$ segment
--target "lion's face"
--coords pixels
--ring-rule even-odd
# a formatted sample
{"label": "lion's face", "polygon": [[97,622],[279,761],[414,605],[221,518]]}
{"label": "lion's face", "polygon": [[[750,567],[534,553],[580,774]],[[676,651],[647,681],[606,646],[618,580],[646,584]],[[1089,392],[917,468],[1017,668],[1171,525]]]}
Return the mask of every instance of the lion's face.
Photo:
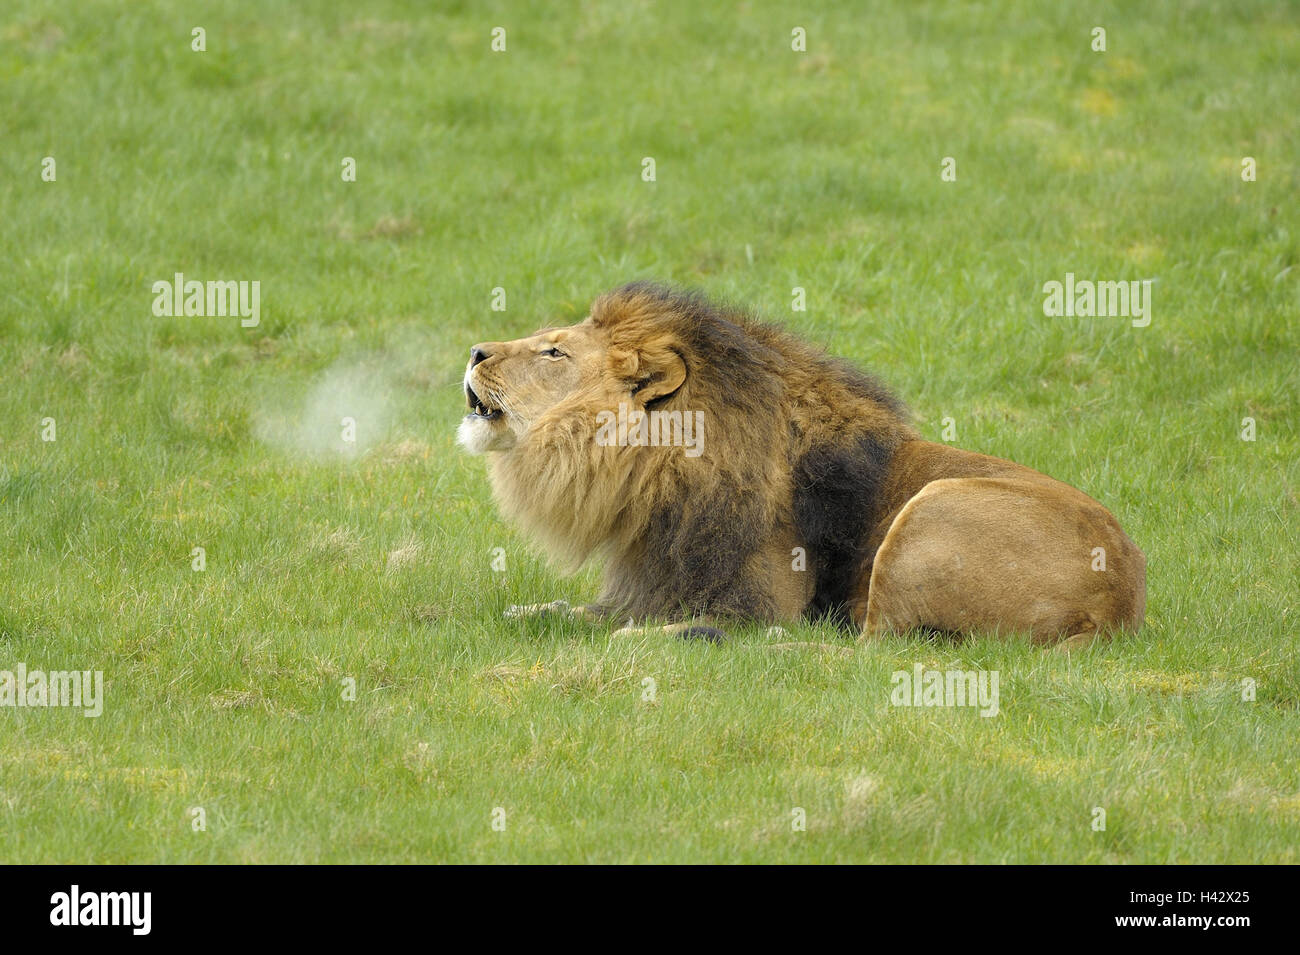
{"label": "lion's face", "polygon": [[687,350],[669,324],[674,312],[656,298],[605,296],[595,301],[588,319],[569,327],[544,329],[529,337],[513,341],[474,344],[463,383],[469,410],[458,431],[460,444],[471,453],[516,451],[504,457],[513,461],[533,448],[537,453],[555,455],[559,439],[567,456],[580,446],[584,428],[595,442],[598,417],[602,411],[614,413],[626,403],[630,408],[645,409],[649,403],[669,401],[688,381]]}
{"label": "lion's face", "polygon": [[607,343],[605,334],[588,320],[568,328],[544,329],[527,338],[510,341],[474,344],[463,382],[469,410],[458,429],[460,445],[472,453],[510,450],[540,417],[575,396],[597,387],[604,377],[607,364]]}

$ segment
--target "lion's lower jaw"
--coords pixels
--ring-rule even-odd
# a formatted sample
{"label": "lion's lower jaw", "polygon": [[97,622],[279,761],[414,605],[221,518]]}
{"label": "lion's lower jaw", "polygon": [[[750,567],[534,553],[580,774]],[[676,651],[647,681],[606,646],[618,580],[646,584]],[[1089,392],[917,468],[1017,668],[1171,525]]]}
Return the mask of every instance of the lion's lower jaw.
{"label": "lion's lower jaw", "polygon": [[461,447],[470,454],[479,455],[493,451],[504,451],[514,446],[516,440],[513,431],[503,423],[495,423],[470,414],[463,419],[457,429],[457,440]]}

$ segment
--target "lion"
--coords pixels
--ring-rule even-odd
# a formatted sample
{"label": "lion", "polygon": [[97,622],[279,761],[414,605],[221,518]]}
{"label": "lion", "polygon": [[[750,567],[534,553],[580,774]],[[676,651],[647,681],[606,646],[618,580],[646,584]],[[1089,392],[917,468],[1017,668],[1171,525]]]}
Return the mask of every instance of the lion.
{"label": "lion", "polygon": [[[533,613],[566,611],[597,620],[668,621],[679,635],[719,639],[724,621],[782,624],[827,617],[852,628],[860,642],[911,631],[1026,634],[1034,643],[1076,646],[1141,626],[1145,607],[1145,557],[1106,508],[1070,485],[1013,462],[922,439],[899,399],[873,377],[738,308],[717,305],[700,294],[639,281],[598,297],[585,320],[568,327],[545,328],[524,339],[474,344],[463,382],[469,409],[458,430],[459,442],[469,453],[487,455],[491,488],[501,511],[535,538],[562,569],[573,571],[592,559],[603,560],[603,587],[594,605],[571,609],[561,601],[534,606]],[[679,422],[695,424],[691,447]]]}

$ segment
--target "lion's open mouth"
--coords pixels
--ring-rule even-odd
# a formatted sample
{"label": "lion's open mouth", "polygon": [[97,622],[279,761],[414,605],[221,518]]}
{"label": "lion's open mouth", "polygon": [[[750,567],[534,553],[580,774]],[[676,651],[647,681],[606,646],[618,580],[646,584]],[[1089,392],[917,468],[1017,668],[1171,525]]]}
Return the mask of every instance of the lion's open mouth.
{"label": "lion's open mouth", "polygon": [[467,402],[471,415],[491,421],[501,417],[503,411],[491,407],[471,389],[467,382],[465,387]]}

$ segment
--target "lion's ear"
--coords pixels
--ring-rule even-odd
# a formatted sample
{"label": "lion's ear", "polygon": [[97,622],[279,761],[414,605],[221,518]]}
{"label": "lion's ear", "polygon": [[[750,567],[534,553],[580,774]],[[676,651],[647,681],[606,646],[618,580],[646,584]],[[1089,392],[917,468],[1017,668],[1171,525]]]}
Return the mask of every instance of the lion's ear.
{"label": "lion's ear", "polygon": [[680,354],[673,349],[665,348],[660,350],[642,352],[638,363],[636,378],[632,393],[641,403],[648,403],[676,392],[684,383],[686,376],[686,365]]}

